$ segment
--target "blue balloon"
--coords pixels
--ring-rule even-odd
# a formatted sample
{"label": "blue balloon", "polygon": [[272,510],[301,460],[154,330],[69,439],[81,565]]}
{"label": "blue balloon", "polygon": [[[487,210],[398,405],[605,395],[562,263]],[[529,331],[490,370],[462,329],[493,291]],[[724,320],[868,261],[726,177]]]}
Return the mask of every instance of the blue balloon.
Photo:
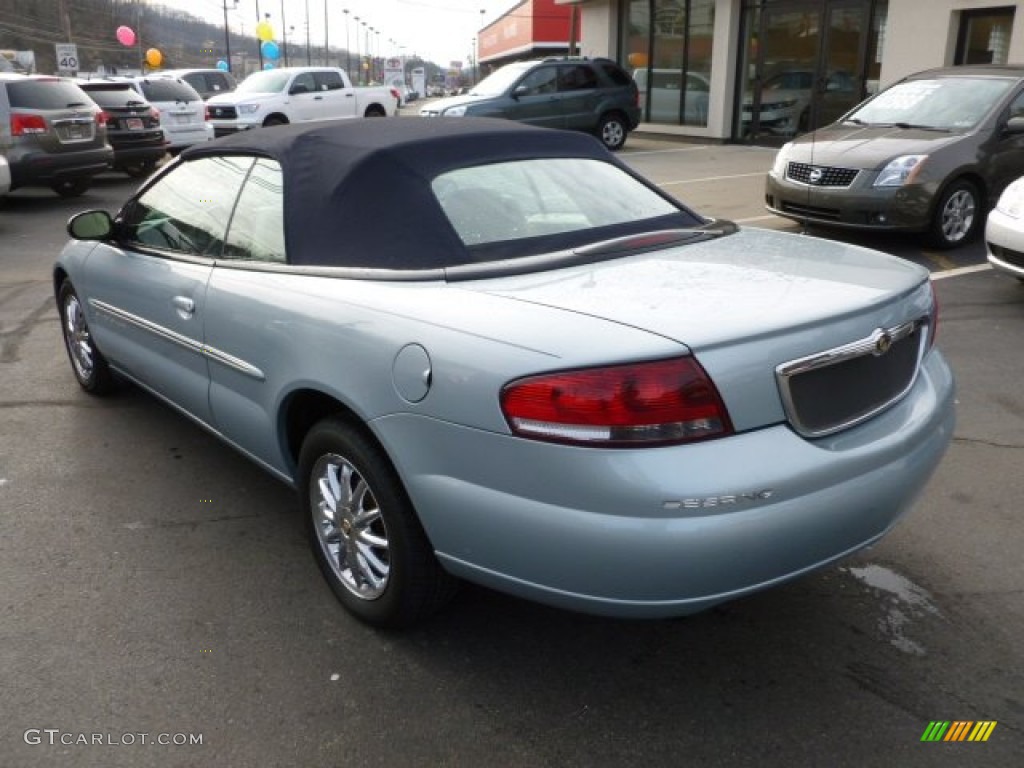
{"label": "blue balloon", "polygon": [[275,68],[275,64],[272,62],[265,62],[263,68],[265,70],[271,70]]}
{"label": "blue balloon", "polygon": [[261,50],[264,57],[271,60],[275,60],[279,58],[280,54],[279,46],[274,41],[264,41],[261,46]]}
{"label": "blue balloon", "polygon": [[223,71],[228,71],[229,67],[227,61],[223,60],[219,60],[216,64],[216,69]]}

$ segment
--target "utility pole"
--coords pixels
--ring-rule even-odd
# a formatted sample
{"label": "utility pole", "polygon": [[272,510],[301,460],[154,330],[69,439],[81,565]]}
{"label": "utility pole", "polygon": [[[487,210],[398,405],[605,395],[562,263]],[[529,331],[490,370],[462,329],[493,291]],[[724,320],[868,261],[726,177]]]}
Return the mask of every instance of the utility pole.
{"label": "utility pole", "polygon": [[305,0],[305,15],[306,37],[307,66],[311,66],[311,52],[310,31],[309,0]]}
{"label": "utility pole", "polygon": [[72,44],[73,40],[69,12],[67,4],[67,0],[58,0],[58,8],[59,20],[67,42]]}
{"label": "utility pole", "polygon": [[[230,37],[230,33],[228,19],[228,13],[227,0],[223,0],[223,11],[225,35],[226,60],[228,71],[231,72],[231,60]],[[235,5],[237,8],[237,0],[235,0]]]}

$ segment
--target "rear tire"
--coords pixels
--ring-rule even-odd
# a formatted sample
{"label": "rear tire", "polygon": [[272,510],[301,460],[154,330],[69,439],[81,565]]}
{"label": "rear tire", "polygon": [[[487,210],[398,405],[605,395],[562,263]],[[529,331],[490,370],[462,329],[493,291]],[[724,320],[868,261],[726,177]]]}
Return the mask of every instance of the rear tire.
{"label": "rear tire", "polygon": [[386,113],[384,109],[378,105],[372,105],[367,108],[364,116],[368,118],[373,117],[386,117]]}
{"label": "rear tire", "polygon": [[628,126],[623,116],[617,113],[612,113],[602,117],[597,130],[597,135],[606,148],[612,151],[616,151],[622,148],[625,144],[628,131]]}
{"label": "rear tire", "polygon": [[69,198],[80,196],[86,192],[91,185],[91,178],[83,177],[66,179],[53,183],[51,187],[56,193],[62,197]]}
{"label": "rear tire", "polygon": [[150,161],[141,161],[125,165],[123,169],[126,174],[132,178],[143,178],[149,176],[154,170],[156,166],[156,161],[148,160]]}
{"label": "rear tire", "polygon": [[314,556],[334,594],[347,610],[365,623],[382,628],[406,627],[438,610],[451,598],[457,583],[439,564],[399,478],[384,452],[365,434],[339,418],[328,418],[313,426],[303,443],[299,459],[299,490]]}

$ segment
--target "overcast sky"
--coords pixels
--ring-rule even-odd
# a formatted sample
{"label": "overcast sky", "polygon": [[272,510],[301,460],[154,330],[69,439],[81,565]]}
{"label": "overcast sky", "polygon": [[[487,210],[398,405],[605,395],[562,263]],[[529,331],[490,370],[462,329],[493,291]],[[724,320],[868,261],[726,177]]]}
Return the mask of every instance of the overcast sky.
{"label": "overcast sky", "polygon": [[[457,60],[467,62],[478,30],[517,4],[518,0],[326,0],[329,24],[329,44],[343,49],[346,44],[346,16],[342,10],[348,8],[349,47],[354,53],[357,49],[356,32],[359,31],[358,50],[364,52],[367,30],[361,22],[381,32],[373,35],[373,52],[383,56],[416,54],[442,65]],[[306,35],[306,8],[308,4],[311,48],[322,48],[324,40],[325,0],[283,0],[285,19],[289,41],[294,37],[304,43]],[[229,25],[237,32],[255,36],[258,7],[261,14],[271,13],[270,21],[277,41],[281,40],[281,0],[227,0]],[[161,5],[182,10],[222,26],[224,0],[146,0],[149,5]]]}

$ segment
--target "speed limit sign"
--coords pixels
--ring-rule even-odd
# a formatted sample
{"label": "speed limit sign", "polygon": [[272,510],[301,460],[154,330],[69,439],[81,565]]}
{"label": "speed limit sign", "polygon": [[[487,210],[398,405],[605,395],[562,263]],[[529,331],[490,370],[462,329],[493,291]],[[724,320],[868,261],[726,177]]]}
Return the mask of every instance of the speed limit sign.
{"label": "speed limit sign", "polygon": [[76,73],[79,69],[79,62],[76,44],[65,43],[65,44],[55,44],[58,71],[62,73]]}

